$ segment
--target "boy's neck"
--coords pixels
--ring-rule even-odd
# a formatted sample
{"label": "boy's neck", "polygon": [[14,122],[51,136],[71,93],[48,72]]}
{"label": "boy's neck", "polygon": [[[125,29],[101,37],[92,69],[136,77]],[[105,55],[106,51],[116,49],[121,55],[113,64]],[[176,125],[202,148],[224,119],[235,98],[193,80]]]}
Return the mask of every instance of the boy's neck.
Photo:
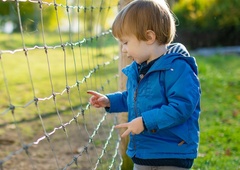
{"label": "boy's neck", "polygon": [[153,45],[151,57],[150,57],[148,61],[147,59],[147,63],[151,62],[151,61],[156,59],[160,57],[166,53],[167,51],[167,44],[161,45],[156,44],[154,45]]}

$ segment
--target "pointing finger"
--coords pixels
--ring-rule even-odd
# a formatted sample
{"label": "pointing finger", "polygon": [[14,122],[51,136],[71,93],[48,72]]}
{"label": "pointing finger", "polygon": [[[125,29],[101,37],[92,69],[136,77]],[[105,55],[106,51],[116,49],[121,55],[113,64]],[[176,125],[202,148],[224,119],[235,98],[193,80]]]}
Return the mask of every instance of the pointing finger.
{"label": "pointing finger", "polygon": [[103,95],[95,91],[89,90],[88,89],[87,93],[94,96],[101,96]]}

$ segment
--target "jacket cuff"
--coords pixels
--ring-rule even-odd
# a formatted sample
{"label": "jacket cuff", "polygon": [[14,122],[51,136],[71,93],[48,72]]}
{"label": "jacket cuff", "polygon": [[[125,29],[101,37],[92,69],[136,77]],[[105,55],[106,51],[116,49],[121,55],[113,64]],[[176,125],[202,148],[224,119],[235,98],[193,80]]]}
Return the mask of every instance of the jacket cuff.
{"label": "jacket cuff", "polygon": [[144,125],[144,130],[148,131],[147,130],[147,128],[144,120],[142,117],[143,127]]}

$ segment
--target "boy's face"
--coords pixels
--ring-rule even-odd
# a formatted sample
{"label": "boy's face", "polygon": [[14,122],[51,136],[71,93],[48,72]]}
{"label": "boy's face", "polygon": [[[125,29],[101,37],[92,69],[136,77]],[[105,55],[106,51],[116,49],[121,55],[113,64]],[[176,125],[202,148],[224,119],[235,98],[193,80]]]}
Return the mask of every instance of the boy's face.
{"label": "boy's face", "polygon": [[131,58],[139,64],[143,63],[143,62],[148,60],[150,59],[149,46],[145,41],[140,41],[133,35],[126,35],[128,36],[123,36],[120,41],[120,42],[122,46],[122,52],[126,54],[128,58]]}

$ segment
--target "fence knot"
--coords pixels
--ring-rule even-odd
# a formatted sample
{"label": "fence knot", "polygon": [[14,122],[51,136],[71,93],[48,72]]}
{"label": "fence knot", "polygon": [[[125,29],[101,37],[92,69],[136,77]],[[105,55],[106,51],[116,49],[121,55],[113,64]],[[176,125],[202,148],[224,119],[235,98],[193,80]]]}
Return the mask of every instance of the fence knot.
{"label": "fence knot", "polygon": [[78,157],[76,155],[75,157],[74,155],[73,160],[76,166],[78,166],[78,162],[77,161]]}
{"label": "fence knot", "polygon": [[70,86],[67,85],[66,88],[67,93],[71,92],[70,91]]}
{"label": "fence knot", "polygon": [[56,94],[54,93],[52,93],[53,98],[54,102],[56,98]]}
{"label": "fence knot", "polygon": [[85,145],[84,150],[88,155],[88,146],[86,146]]}
{"label": "fence knot", "polygon": [[57,8],[58,6],[56,2],[54,2],[54,8],[57,12]]}
{"label": "fence knot", "polygon": [[23,50],[26,57],[28,54],[28,49],[24,47]]}
{"label": "fence knot", "polygon": [[78,123],[78,121],[77,116],[75,116],[73,117],[76,124]]}
{"label": "fence knot", "polygon": [[73,51],[75,44],[71,42],[70,45],[70,46]]}
{"label": "fence knot", "polygon": [[45,137],[47,138],[48,142],[50,142],[50,137],[48,133],[45,133]]}
{"label": "fence knot", "polygon": [[92,143],[93,142],[93,138],[91,137],[89,137],[89,143]]}
{"label": "fence knot", "polygon": [[39,8],[42,9],[42,1],[40,0],[38,0]]}
{"label": "fence knot", "polygon": [[61,124],[61,126],[64,132],[66,132],[66,128],[64,124]]}
{"label": "fence knot", "polygon": [[85,112],[85,110],[81,108],[81,113],[84,118]]}
{"label": "fence knot", "polygon": [[28,155],[29,154],[28,147],[29,149],[28,145],[23,145],[23,149],[26,153]]}
{"label": "fence knot", "polygon": [[83,81],[84,82],[86,82],[87,78],[87,76],[84,76]]}
{"label": "fence knot", "polygon": [[36,97],[34,97],[35,106],[39,105],[38,104],[39,99]]}
{"label": "fence knot", "polygon": [[9,109],[11,110],[12,114],[14,114],[15,106],[11,104],[10,103]]}
{"label": "fence knot", "polygon": [[65,51],[65,44],[61,44],[62,50]]}
{"label": "fence knot", "polygon": [[48,49],[46,45],[44,45],[45,54],[49,53],[48,52]]}
{"label": "fence knot", "polygon": [[76,82],[77,87],[79,88],[80,84],[80,81],[78,79]]}
{"label": "fence knot", "polygon": [[69,6],[67,4],[66,9],[66,11],[69,12]]}
{"label": "fence knot", "polygon": [[15,106],[11,104],[10,103],[10,108],[9,106],[10,110],[14,110],[15,108]]}

